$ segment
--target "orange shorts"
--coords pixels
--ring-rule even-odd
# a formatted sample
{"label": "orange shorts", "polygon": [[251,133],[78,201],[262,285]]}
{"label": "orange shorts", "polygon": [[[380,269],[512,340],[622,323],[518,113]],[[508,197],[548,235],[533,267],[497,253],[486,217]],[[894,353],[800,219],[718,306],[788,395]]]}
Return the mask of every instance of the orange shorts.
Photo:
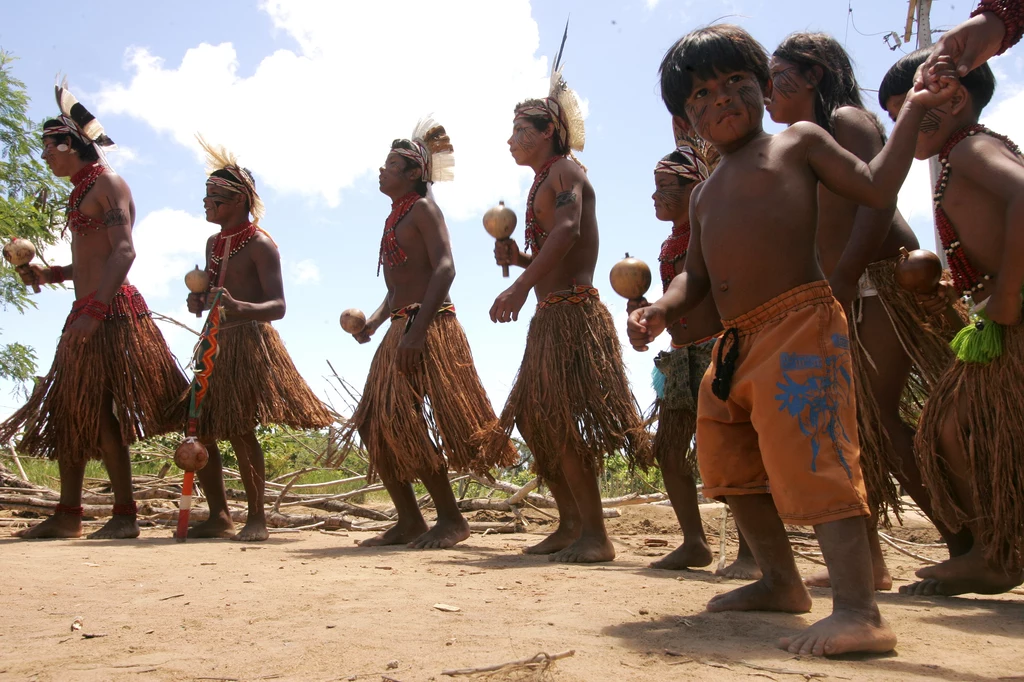
{"label": "orange shorts", "polygon": [[[711,364],[703,379],[698,398],[697,434],[699,467],[706,497],[722,498],[734,495],[770,493],[783,522],[798,525],[814,525],[870,513],[859,463],[856,405],[846,317],[826,282],[812,282],[798,287],[733,320],[722,320],[726,331],[716,344]],[[724,400],[715,395],[713,385],[720,364],[728,365],[729,355],[735,355],[734,372]]]}

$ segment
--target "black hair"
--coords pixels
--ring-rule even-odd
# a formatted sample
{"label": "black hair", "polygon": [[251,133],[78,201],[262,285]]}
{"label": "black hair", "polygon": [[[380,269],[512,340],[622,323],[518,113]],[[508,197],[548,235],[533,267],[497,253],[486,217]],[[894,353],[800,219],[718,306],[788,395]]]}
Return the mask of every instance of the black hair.
{"label": "black hair", "polygon": [[[543,100],[537,99],[527,99],[517,104],[515,108],[515,116],[526,120],[532,124],[536,130],[542,133],[546,131],[549,125],[554,125],[554,122],[550,116],[538,115],[533,114],[527,115],[520,115],[520,110],[525,107],[537,107],[546,108],[547,104]],[[561,137],[556,130],[551,139],[554,153],[560,155],[565,155],[569,154],[570,150],[567,143],[563,144]]]}
{"label": "black hair", "polygon": [[[421,170],[421,178],[416,182],[415,191],[422,197],[426,197],[428,188],[426,180],[423,176],[424,170],[421,166],[410,159],[403,156],[404,166],[406,170],[410,170],[418,168]],[[417,149],[411,141],[406,139],[395,139],[391,145],[391,149],[403,149],[415,151]]]}
{"label": "black hair", "polygon": [[659,68],[662,99],[671,114],[685,117],[685,104],[692,91],[694,77],[709,79],[718,74],[746,71],[752,74],[761,86],[762,92],[767,92],[769,79],[768,56],[763,46],[744,29],[731,24],[717,24],[692,31],[681,38],[667,51]]}
{"label": "black hair", "polygon": [[63,121],[55,119],[51,119],[44,122],[42,138],[49,138],[58,144],[68,144],[78,155],[81,160],[85,162],[93,162],[98,161],[99,157],[98,153],[93,145],[85,142],[76,136],[70,133],[48,133],[46,129],[65,126]]}
{"label": "black hair", "polygon": [[[786,37],[774,52],[773,56],[791,63],[796,66],[805,77],[812,76],[815,82],[815,119],[817,124],[834,136],[834,120],[836,111],[845,106],[866,110],[848,53],[836,39],[825,33],[805,33],[792,33]],[[881,129],[876,117],[872,114],[876,124]],[[819,71],[813,73],[817,66]]]}
{"label": "black hair", "polygon": [[[238,184],[238,179],[232,172],[225,169],[221,169],[211,172],[211,177],[217,177]],[[252,182],[254,189],[256,184],[254,177],[249,169],[243,168],[241,170],[248,178]],[[241,194],[245,200],[247,210],[251,210],[251,204],[248,196],[244,191]]]}
{"label": "black hair", "polygon": [[[885,110],[888,101],[893,97],[906,94],[913,88],[915,75],[918,69],[931,53],[931,48],[923,48],[902,57],[892,66],[885,75],[879,88],[878,99],[880,106]],[[958,80],[970,95],[974,114],[978,116],[993,98],[996,82],[995,77],[987,62],[983,64]]]}

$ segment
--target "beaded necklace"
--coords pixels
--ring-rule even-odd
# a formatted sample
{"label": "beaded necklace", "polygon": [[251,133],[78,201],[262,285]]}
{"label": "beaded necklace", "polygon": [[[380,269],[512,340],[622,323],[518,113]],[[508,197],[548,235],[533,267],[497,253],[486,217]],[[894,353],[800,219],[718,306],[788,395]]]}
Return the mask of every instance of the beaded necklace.
{"label": "beaded necklace", "polygon": [[380,275],[382,265],[386,261],[391,269],[406,262],[407,256],[404,251],[398,243],[395,231],[397,225],[412,209],[417,201],[422,197],[416,192],[412,192],[393,202],[391,212],[386,220],[380,247],[377,275]]}
{"label": "beaded necklace", "polygon": [[660,274],[663,286],[663,291],[667,291],[670,284],[676,275],[676,262],[686,256],[690,237],[690,223],[687,221],[677,227],[673,227],[671,235],[663,242],[658,259],[660,263]]}
{"label": "beaded necklace", "polygon": [[89,229],[98,229],[106,226],[102,221],[82,213],[79,208],[85,196],[91,189],[100,176],[108,169],[104,165],[95,162],[84,167],[70,178],[74,188],[69,197],[67,206],[65,227],[62,231],[62,238],[66,229],[70,229],[74,234],[80,234]]}
{"label": "beaded necklace", "polygon": [[547,237],[547,232],[539,226],[534,209],[534,201],[539,188],[548,177],[551,168],[557,161],[567,157],[560,155],[551,158],[538,170],[532,185],[528,197],[526,212],[525,241],[526,250],[536,253],[540,250],[540,241]]}
{"label": "beaded necklace", "polygon": [[952,150],[958,143],[969,137],[982,133],[1000,140],[1014,155],[1021,156],[1021,152],[1018,146],[1005,136],[995,133],[980,124],[972,124],[957,131],[948,139],[939,154],[941,171],[934,190],[934,210],[936,227],[957,289],[963,296],[969,296],[985,288],[985,283],[991,279],[990,275],[980,273],[970,262],[967,257],[955,228],[941,205],[947,187],[951,172],[949,157]]}
{"label": "beaded necklace", "polygon": [[223,254],[226,238],[231,237],[231,248],[228,259],[234,256],[254,237],[258,229],[256,225],[247,221],[238,227],[227,230],[223,230],[217,235],[210,258],[210,264],[208,270],[211,282],[216,286],[221,286],[218,282],[218,275],[224,259]]}

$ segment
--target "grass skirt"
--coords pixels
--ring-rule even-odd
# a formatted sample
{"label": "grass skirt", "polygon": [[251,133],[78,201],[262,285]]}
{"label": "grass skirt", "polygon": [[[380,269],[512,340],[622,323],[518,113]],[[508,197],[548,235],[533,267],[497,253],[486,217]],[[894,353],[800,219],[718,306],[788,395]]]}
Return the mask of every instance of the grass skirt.
{"label": "grass skirt", "polygon": [[[1003,355],[986,365],[955,361],[935,387],[922,415],[915,446],[922,474],[931,496],[936,517],[953,529],[958,529],[968,522],[977,520],[976,542],[982,542],[988,561],[1011,572],[1024,568],[1024,403],[1019,395],[1024,381],[1024,327],[1004,327]],[[951,422],[956,425],[958,442],[968,459],[972,502],[980,518],[971,520],[958,502],[940,446],[941,433]]]}
{"label": "grass skirt", "polygon": [[647,417],[647,423],[657,422],[657,429],[653,438],[652,449],[653,460],[659,464],[667,458],[683,455],[683,472],[693,476],[698,476],[696,449],[691,442],[695,433],[697,414],[697,398],[703,377],[711,361],[711,353],[714,343],[713,338],[710,342],[692,344],[660,353],[655,359],[656,371],[664,377],[663,385]]}
{"label": "grass skirt", "polygon": [[[902,288],[895,282],[895,268],[898,256],[870,264],[865,273],[901,344],[912,363],[911,375],[901,401],[901,415],[906,423],[916,429],[921,408],[946,370],[951,366],[955,356],[948,343],[957,332],[942,316],[928,317],[913,295]],[[871,390],[870,377],[876,370],[861,341],[858,321],[860,314],[859,300],[854,302],[854,316],[849,322],[855,377],[858,422],[861,450],[860,462],[871,509],[887,524],[890,510],[899,518],[901,503],[898,488],[890,473],[899,470],[900,465],[887,432],[881,423],[879,407]],[[966,319],[966,310],[960,310],[961,315]]]}
{"label": "grass skirt", "polygon": [[619,450],[631,465],[650,463],[650,439],[625,375],[621,347],[610,313],[597,297],[597,290],[578,287],[572,291],[556,293],[540,304],[530,324],[523,361],[496,429],[477,435],[486,450],[493,451],[517,426],[533,455],[533,468],[542,479],[557,475],[563,453],[576,452],[583,458],[585,465],[596,473],[602,471],[605,457]]}
{"label": "grass skirt", "polygon": [[463,329],[453,313],[439,311],[428,328],[421,369],[411,377],[399,374],[395,358],[410,317],[393,317],[392,322],[373,359],[360,402],[341,437],[340,454],[349,452],[344,443],[351,441],[357,431],[369,454],[369,479],[381,474],[392,480],[407,482],[416,479],[422,471],[439,472],[446,467],[452,470],[486,475],[491,468],[512,466],[519,462],[519,454],[508,437],[501,439],[493,450],[485,452],[472,442],[472,435],[482,429],[493,428],[497,418],[477,373],[470,348]]}
{"label": "grass skirt", "polygon": [[[134,286],[124,285],[111,301],[111,312],[88,342],[71,347],[65,336],[60,339],[49,374],[38,381],[28,402],[0,426],[0,440],[6,442],[24,429],[18,448],[23,453],[77,464],[102,457],[101,422],[104,414],[112,411],[118,422],[121,444],[130,445],[138,440],[180,429],[184,423],[185,409],[171,410],[188,384],[149,313],[145,301]],[[65,330],[77,316],[74,311],[65,325]]]}
{"label": "grass skirt", "polygon": [[247,321],[237,325],[227,321],[220,329],[218,337],[219,349],[210,379],[208,393],[202,404],[198,424],[198,436],[203,439],[225,440],[254,430],[258,424],[277,424],[299,429],[314,429],[328,427],[334,420],[297,371],[276,329],[267,322]]}

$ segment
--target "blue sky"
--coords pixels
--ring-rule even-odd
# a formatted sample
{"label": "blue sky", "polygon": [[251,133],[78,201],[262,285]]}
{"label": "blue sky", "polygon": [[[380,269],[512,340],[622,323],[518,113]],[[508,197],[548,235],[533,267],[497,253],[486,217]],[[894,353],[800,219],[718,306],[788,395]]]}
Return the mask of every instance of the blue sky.
{"label": "blue sky", "polygon": [[[55,73],[67,73],[72,89],[122,148],[110,160],[132,187],[138,211],[135,235],[138,258],[130,276],[155,310],[199,328],[184,308],[183,274],[201,259],[205,237],[215,229],[201,220],[204,168],[192,133],[229,145],[254,172],[268,211],[263,223],[281,247],[289,312],[277,325],[300,371],[319,394],[327,396],[327,359],[349,381],[361,388],[377,342],[360,347],[338,328],[338,314],[347,307],[373,310],[384,295],[384,281],[375,277],[379,238],[390,201],[377,191],[376,172],[394,138],[407,136],[419,117],[432,112],[448,128],[456,148],[456,181],[435,191],[451,232],[458,275],[451,291],[486,386],[498,410],[506,397],[521,358],[531,303],[518,323],[496,326],[486,317],[493,298],[507,286],[491,256],[493,243],[481,226],[482,212],[502,198],[522,217],[531,171],[514,166],[505,146],[516,101],[545,93],[546,75],[568,14],[572,15],[564,75],[587,104],[587,148],[580,156],[596,189],[602,242],[596,281],[620,326],[624,326],[626,304],[607,286],[607,271],[627,251],[652,265],[669,226],[653,218],[653,165],[673,147],[670,120],[658,93],[657,67],[665,50],[686,31],[726,15],[752,32],[770,51],[788,32],[823,30],[846,42],[863,88],[876,88],[887,68],[903,53],[886,48],[880,33],[903,30],[907,3],[877,0],[846,2],[739,0],[720,2],[679,0],[500,2],[338,2],[327,0],[146,3],[114,1],[92,4],[54,0],[44,3],[0,3],[0,47],[18,56],[13,73],[28,85],[34,119],[55,114],[52,87]],[[23,317],[7,311],[0,322],[4,341],[18,340],[36,347],[44,374],[74,295],[46,290],[36,298],[40,308]],[[1022,62],[1012,54],[993,62],[1000,80],[988,123],[1018,140]],[[918,163],[901,194],[901,205],[926,248],[933,246],[927,168]],[[645,408],[654,396],[648,383],[652,353],[639,354],[624,350],[637,398]],[[933,27],[950,26],[968,15],[973,5],[959,0],[934,6]],[[186,364],[195,338],[187,332],[163,325],[174,352]],[[0,384],[0,416],[18,406],[9,384]],[[66,245],[50,254],[59,262],[69,262]],[[864,97],[876,111],[874,92]]]}

